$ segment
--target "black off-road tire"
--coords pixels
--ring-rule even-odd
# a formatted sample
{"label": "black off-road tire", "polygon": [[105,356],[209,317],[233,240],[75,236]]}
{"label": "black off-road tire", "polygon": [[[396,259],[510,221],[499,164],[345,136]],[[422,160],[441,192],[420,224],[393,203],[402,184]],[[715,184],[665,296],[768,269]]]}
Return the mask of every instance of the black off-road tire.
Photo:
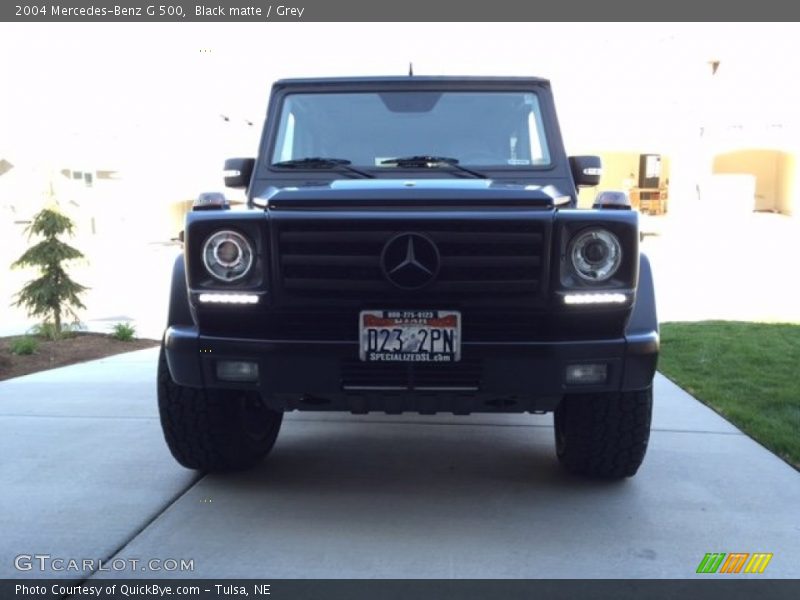
{"label": "black off-road tire", "polygon": [[643,461],[649,440],[652,410],[652,387],[646,390],[634,392],[569,395],[562,400],[554,413],[554,424],[558,459],[567,470],[575,474],[603,479],[619,479],[635,475]]}
{"label": "black off-road tire", "polygon": [[208,390],[177,385],[172,379],[168,368],[164,349],[162,345],[158,363],[158,380],[157,391],[160,419],[166,442],[174,458],[184,467],[210,472],[241,470],[255,466],[266,456],[273,446],[281,425],[283,413],[270,410],[262,403],[258,394],[236,390]]}

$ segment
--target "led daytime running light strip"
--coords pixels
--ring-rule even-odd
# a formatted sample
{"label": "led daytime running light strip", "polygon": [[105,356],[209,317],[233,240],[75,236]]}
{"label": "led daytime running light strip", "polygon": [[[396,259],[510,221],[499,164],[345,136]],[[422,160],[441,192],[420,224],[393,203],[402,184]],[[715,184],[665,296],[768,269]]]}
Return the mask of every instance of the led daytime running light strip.
{"label": "led daytime running light strip", "polygon": [[260,301],[258,295],[252,294],[238,294],[216,293],[201,293],[198,298],[200,303],[233,304],[256,304]]}
{"label": "led daytime running light strip", "polygon": [[623,304],[627,302],[627,296],[622,293],[582,293],[578,294],[566,294],[564,297],[564,303],[570,305],[605,304]]}

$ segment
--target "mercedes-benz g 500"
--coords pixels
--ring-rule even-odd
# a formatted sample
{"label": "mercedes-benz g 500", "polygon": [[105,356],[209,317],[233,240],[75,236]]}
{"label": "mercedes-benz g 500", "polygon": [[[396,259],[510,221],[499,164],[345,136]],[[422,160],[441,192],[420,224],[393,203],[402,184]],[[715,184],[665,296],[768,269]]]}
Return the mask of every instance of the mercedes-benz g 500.
{"label": "mercedes-benz g 500", "polygon": [[593,209],[577,209],[578,187],[598,185],[602,170],[597,156],[566,156],[549,82],[538,78],[408,77],[288,80],[274,83],[257,158],[227,160],[225,185],[246,190],[247,206],[232,209],[221,194],[203,194],[186,218],[183,255],[175,261],[169,309],[158,373],[158,399],[165,438],[175,458],[186,467],[204,470],[241,469],[258,463],[274,444],[284,412],[296,410],[435,414],[554,412],[556,456],[570,472],[615,479],[635,474],[644,457],[650,430],[652,387],[659,344],[652,278],[648,259],[639,252],[638,214],[614,194],[600,194]]}

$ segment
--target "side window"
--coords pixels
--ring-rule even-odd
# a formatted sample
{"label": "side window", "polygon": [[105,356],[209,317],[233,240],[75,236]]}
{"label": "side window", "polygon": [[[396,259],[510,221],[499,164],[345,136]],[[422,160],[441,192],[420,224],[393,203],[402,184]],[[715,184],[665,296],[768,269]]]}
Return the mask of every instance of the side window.
{"label": "side window", "polygon": [[295,117],[293,112],[286,112],[287,116],[281,124],[278,134],[278,138],[276,147],[278,149],[276,162],[291,160],[293,157],[293,153],[295,134]]}
{"label": "side window", "polygon": [[525,104],[531,107],[528,116],[528,131],[530,147],[530,154],[532,165],[542,165],[550,163],[550,156],[540,109],[537,97],[533,94],[525,94]]}
{"label": "side window", "polygon": [[537,121],[537,117],[532,110],[528,116],[528,126],[530,142],[530,155],[533,164],[540,164],[549,162],[545,157],[544,151],[542,147],[540,135],[541,135]]}

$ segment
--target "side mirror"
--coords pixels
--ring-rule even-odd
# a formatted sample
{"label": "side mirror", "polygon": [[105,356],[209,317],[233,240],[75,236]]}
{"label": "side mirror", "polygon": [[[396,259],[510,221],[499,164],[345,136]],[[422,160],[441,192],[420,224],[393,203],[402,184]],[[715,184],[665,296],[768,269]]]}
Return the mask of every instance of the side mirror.
{"label": "side mirror", "polygon": [[586,187],[595,186],[599,184],[602,174],[602,164],[599,156],[573,156],[569,158],[569,162],[573,178],[577,187]]}
{"label": "side mirror", "polygon": [[255,159],[251,158],[230,158],[225,161],[224,166],[224,183],[226,187],[235,188],[248,188],[255,164]]}

